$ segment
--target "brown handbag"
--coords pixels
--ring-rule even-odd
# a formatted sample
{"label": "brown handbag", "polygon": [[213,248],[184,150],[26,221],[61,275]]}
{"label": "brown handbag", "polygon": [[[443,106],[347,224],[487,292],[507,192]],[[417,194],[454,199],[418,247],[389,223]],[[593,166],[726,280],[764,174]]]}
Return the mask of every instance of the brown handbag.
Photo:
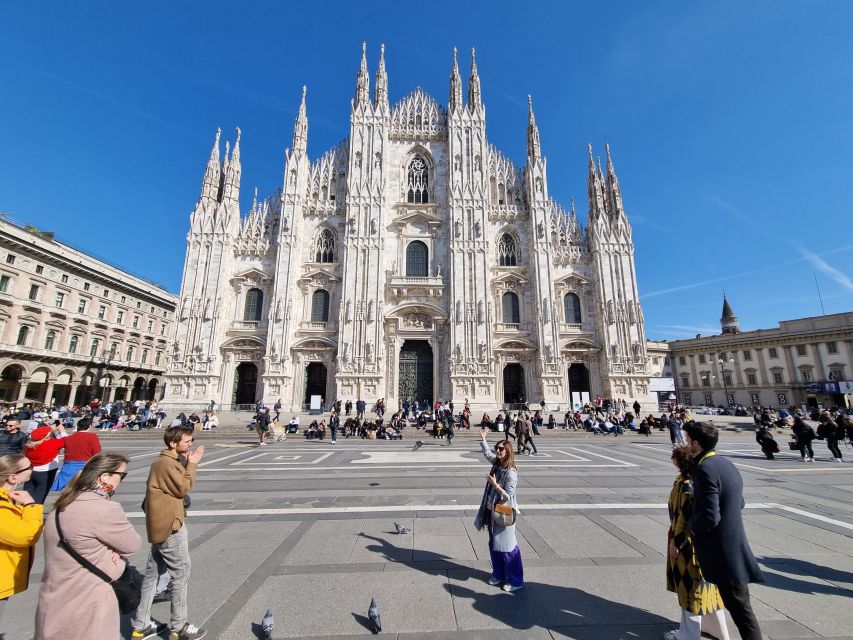
{"label": "brown handbag", "polygon": [[516,517],[515,511],[510,504],[497,503],[493,506],[492,515],[493,524],[503,527],[506,527],[514,525]]}

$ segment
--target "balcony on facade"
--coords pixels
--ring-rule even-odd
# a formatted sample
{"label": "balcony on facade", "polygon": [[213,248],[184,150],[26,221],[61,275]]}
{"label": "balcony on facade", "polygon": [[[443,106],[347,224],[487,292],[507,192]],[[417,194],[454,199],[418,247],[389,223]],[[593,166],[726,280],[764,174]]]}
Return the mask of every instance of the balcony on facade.
{"label": "balcony on facade", "polygon": [[242,334],[249,333],[262,332],[266,333],[267,327],[267,321],[233,320],[229,329],[229,332]]}
{"label": "balcony on facade", "polygon": [[337,323],[329,321],[303,321],[299,327],[299,332],[310,333],[335,333],[337,330]]}
{"label": "balcony on facade", "polygon": [[388,280],[388,286],[393,296],[400,297],[414,296],[437,297],[443,297],[445,285],[441,275],[436,276],[423,276],[419,277],[409,276],[391,276]]}
{"label": "balcony on facade", "polygon": [[498,204],[490,204],[488,211],[488,220],[494,222],[512,222],[526,217],[527,211],[523,208],[516,205]]}

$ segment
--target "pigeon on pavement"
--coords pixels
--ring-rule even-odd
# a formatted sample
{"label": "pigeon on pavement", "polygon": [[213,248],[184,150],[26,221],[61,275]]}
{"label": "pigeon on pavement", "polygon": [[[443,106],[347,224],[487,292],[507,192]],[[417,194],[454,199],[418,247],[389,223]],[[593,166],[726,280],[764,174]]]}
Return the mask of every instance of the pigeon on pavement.
{"label": "pigeon on pavement", "polygon": [[406,534],[410,533],[411,529],[400,524],[395,522],[394,525],[396,529],[397,534]]}
{"label": "pigeon on pavement", "polygon": [[374,634],[377,634],[382,631],[379,609],[374,597],[372,599],[368,611],[368,618],[370,622],[371,628]]}
{"label": "pigeon on pavement", "polygon": [[268,610],[264,616],[262,620],[262,626],[263,636],[264,640],[271,640],[274,624],[274,619],[271,610]]}
{"label": "pigeon on pavement", "polygon": [[413,451],[415,451],[417,450],[424,445],[424,441],[422,440],[418,440],[417,442],[416,440],[414,447],[413,446]]}

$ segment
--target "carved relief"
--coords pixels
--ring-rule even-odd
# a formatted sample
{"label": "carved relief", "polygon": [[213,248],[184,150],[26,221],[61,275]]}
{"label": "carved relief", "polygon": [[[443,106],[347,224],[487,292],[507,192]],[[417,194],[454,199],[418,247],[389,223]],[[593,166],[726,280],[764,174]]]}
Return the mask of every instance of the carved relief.
{"label": "carved relief", "polygon": [[404,327],[429,329],[432,328],[433,321],[429,315],[417,313],[410,313],[402,317]]}

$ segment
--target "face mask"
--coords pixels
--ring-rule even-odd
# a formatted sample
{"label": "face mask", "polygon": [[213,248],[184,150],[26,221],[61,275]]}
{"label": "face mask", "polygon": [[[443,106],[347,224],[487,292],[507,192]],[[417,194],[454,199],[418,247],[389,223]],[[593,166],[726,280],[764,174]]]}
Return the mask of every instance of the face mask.
{"label": "face mask", "polygon": [[99,481],[96,486],[95,491],[97,493],[110,500],[115,493],[115,486]]}

